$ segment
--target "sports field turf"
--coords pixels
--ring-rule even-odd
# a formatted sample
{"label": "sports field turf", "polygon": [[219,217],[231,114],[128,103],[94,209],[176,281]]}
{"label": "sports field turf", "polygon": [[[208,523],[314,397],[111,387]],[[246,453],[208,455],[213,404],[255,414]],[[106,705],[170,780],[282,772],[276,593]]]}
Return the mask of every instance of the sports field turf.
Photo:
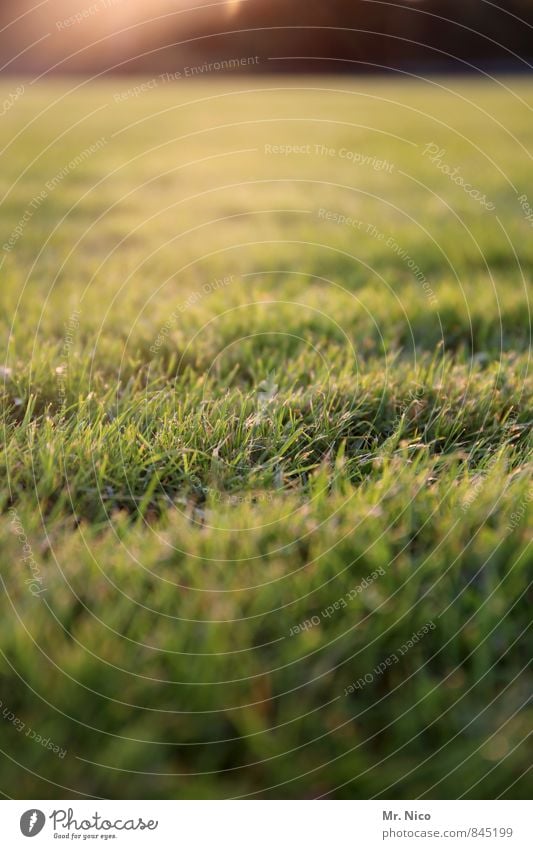
{"label": "sports field turf", "polygon": [[[0,285],[2,425],[0,680],[0,790],[6,797],[217,798],[418,798],[523,798],[532,792],[527,748],[531,601],[531,434],[530,297],[533,265],[533,86],[528,80],[424,82],[311,76],[172,85],[160,79],[148,89],[128,77],[85,85],[77,80],[27,85],[5,112],[0,128]],[[4,79],[1,102],[23,84]]]}

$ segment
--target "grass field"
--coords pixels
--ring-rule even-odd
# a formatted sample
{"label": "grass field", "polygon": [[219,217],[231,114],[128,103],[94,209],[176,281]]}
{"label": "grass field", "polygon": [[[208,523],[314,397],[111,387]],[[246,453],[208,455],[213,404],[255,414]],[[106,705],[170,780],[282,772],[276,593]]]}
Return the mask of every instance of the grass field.
{"label": "grass field", "polygon": [[[76,80],[28,85],[3,116],[0,130],[2,474],[0,533],[3,587],[0,626],[1,793],[9,797],[213,798],[246,797],[522,798],[532,793],[527,749],[531,600],[531,450],[530,287],[533,267],[532,206],[533,86],[528,80],[406,82],[319,77],[173,85],[158,81],[149,90],[126,78],[85,85]],[[1,101],[17,88],[6,78]]]}

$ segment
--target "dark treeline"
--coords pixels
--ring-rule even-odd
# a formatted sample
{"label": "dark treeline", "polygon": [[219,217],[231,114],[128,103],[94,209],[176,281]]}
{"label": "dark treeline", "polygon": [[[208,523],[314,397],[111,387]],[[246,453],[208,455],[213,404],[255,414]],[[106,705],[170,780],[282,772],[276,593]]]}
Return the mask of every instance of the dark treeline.
{"label": "dark treeline", "polygon": [[[36,4],[27,0],[1,0],[0,15],[0,57],[7,70],[16,73],[41,71],[54,65],[56,72],[99,72],[109,70],[125,72],[174,71],[186,65],[203,65],[241,57],[260,56],[260,62],[241,66],[248,72],[283,71],[316,72],[366,72],[402,69],[464,72],[477,69],[530,71],[533,58],[533,0],[396,0],[245,0],[216,5],[199,0],[199,8],[183,13],[184,7],[194,7],[194,0],[155,0],[139,5],[126,0],[53,0],[23,15]],[[72,16],[83,15],[79,21],[60,24]],[[46,32],[46,38],[33,47],[29,46]]]}
{"label": "dark treeline", "polygon": [[[197,47],[195,52],[223,56],[232,50],[235,54],[256,53],[269,61],[270,69],[317,71],[323,70],[370,71],[415,67],[442,68],[466,71],[489,66],[529,70],[533,56],[533,0],[501,0],[501,4],[475,0],[439,0],[388,2],[368,0],[265,0],[242,5],[238,18],[239,26],[244,31],[237,34],[211,38],[205,46]],[[306,57],[276,59],[271,57]]]}

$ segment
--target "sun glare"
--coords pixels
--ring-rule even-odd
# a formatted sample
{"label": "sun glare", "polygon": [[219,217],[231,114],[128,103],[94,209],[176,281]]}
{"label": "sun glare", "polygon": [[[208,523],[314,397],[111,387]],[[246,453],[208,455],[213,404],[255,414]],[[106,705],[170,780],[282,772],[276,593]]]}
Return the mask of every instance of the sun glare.
{"label": "sun glare", "polygon": [[241,0],[227,0],[228,13],[229,15],[233,15],[237,12],[240,5],[241,4]]}
{"label": "sun glare", "polygon": [[[207,5],[206,0],[179,0],[179,4],[174,0],[153,0],[148,4],[143,0],[101,0],[101,3],[114,11],[117,16],[125,18],[133,18],[146,17],[172,11],[177,9],[193,9],[197,6]],[[232,15],[236,13],[241,5],[242,0],[224,0],[228,13]],[[224,5],[223,1],[220,5]]]}

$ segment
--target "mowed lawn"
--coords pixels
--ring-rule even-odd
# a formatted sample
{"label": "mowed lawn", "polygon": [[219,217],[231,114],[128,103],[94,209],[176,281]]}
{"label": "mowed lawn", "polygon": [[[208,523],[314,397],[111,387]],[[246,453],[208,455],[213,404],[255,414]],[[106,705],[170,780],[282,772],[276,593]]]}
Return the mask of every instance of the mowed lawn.
{"label": "mowed lawn", "polygon": [[[9,798],[249,798],[524,798],[532,793],[527,745],[531,606],[531,428],[530,303],[533,251],[532,85],[526,78],[495,81],[242,77],[185,85],[122,79],[84,84],[77,79],[28,84],[2,116],[0,128],[0,285],[2,429],[0,679],[0,791]],[[22,84],[7,78],[2,81],[2,102]]]}

